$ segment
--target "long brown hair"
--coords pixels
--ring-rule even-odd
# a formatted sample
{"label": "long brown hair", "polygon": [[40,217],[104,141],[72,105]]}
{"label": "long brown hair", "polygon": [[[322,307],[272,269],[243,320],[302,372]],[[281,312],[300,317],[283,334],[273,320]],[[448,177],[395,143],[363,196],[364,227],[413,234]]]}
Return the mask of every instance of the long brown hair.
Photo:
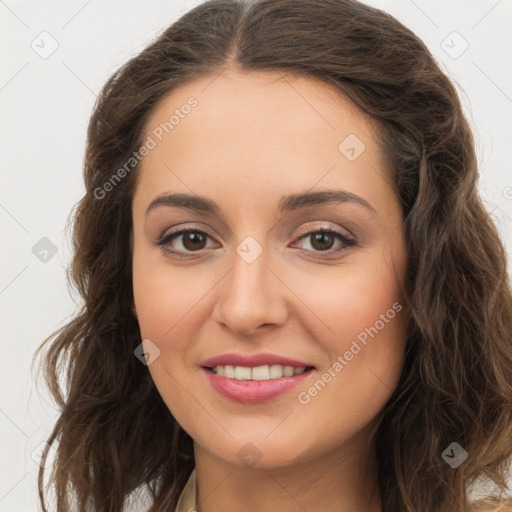
{"label": "long brown hair", "polygon": [[[89,125],[84,173],[85,193],[72,217],[74,255],[68,278],[83,299],[83,307],[69,323],[44,340],[33,359],[46,347],[43,364],[45,378],[61,412],[47,443],[58,445],[51,480],[59,512],[69,512],[71,498],[81,511],[118,512],[135,490],[148,489],[153,503],[151,512],[173,510],[194,465],[192,440],[177,423],[156,390],[147,368],[133,354],[141,340],[137,321],[132,312],[131,205],[138,170],[137,165],[106,195],[104,185],[143,144],[144,126],[156,103],[176,87],[229,66],[246,71],[282,71],[317,79],[336,88],[376,121],[382,150],[402,204],[408,252],[405,299],[411,314],[406,361],[399,385],[382,412],[376,435],[379,485],[384,512],[448,512],[472,510],[467,492],[478,476],[486,476],[496,483],[498,497],[479,502],[473,510],[504,510],[512,505],[505,495],[505,480],[512,453],[512,297],[503,243],[477,192],[478,171],[473,138],[454,88],[423,43],[392,16],[353,0],[210,0],[189,11],[110,77],[99,96]],[[455,441],[469,454],[466,460],[455,470],[440,455]],[[44,477],[45,452],[39,476],[39,495],[46,511]]]}

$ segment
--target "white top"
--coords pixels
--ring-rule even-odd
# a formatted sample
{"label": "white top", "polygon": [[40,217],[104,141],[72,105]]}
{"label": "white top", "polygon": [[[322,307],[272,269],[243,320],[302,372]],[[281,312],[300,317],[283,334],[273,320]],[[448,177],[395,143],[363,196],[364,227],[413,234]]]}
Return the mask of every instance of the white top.
{"label": "white top", "polygon": [[175,512],[197,512],[196,507],[196,472],[194,468],[180,496]]}

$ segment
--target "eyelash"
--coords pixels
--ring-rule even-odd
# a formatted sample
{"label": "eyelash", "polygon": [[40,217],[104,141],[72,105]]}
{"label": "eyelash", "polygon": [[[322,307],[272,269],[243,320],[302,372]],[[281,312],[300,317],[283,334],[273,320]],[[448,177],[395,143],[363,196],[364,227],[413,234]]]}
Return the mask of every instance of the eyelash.
{"label": "eyelash", "polygon": [[[315,254],[326,254],[331,255],[336,254],[340,254],[349,248],[357,245],[356,241],[344,235],[337,230],[326,228],[321,228],[307,232],[296,239],[301,240],[318,233],[331,234],[341,241],[343,245],[337,249],[329,249],[324,251],[320,251],[300,249],[300,252],[308,255]],[[191,251],[187,252],[171,249],[167,246],[173,239],[188,233],[198,233],[207,237],[211,238],[207,233],[201,230],[190,227],[187,227],[180,230],[163,235],[157,240],[156,245],[161,246],[165,252],[181,258],[191,258],[195,256],[193,255],[206,249],[201,249],[197,251]]]}

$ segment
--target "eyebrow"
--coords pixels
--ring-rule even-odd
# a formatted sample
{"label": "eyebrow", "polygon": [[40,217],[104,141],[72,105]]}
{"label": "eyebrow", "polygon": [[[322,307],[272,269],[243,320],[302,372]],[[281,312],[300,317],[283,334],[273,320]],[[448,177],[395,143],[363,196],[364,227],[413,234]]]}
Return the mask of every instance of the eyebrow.
{"label": "eyebrow", "polygon": [[[337,202],[348,202],[358,204],[364,207],[373,214],[377,213],[371,204],[364,199],[347,191],[341,190],[323,190],[325,191],[309,192],[284,196],[278,201],[278,211],[281,213],[291,212],[299,209],[321,204]],[[218,216],[222,218],[221,210],[218,204],[208,198],[201,196],[183,193],[174,193],[172,194],[162,194],[153,199],[146,210],[146,215],[155,208],[162,206],[180,207],[204,213],[209,213]]]}

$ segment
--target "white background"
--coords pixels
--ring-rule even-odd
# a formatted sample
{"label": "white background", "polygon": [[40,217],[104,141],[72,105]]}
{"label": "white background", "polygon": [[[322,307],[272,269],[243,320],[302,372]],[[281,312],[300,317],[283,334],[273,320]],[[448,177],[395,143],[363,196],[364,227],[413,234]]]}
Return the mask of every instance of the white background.
{"label": "white background", "polygon": [[[43,338],[67,321],[76,308],[67,288],[65,270],[70,260],[69,242],[64,228],[70,212],[83,193],[81,170],[83,159],[87,124],[96,95],[104,82],[113,71],[149,43],[151,39],[199,1],[168,0],[124,1],[103,0],[41,1],[0,0],[0,46],[2,50],[2,63],[0,67],[1,159],[0,221],[2,226],[0,292],[2,352],[0,375],[1,380],[0,437],[1,462],[0,477],[0,511],[39,511],[36,493],[37,464],[30,455],[47,437],[57,415],[43,387],[36,387],[30,366],[32,354]],[[475,133],[481,173],[480,187],[487,206],[492,211],[510,255],[512,251],[512,168],[510,119],[512,115],[512,0],[372,0],[366,2],[391,13],[421,37],[456,84]],[[33,254],[32,248],[44,236],[58,248],[55,255],[44,263]],[[31,48],[46,37],[45,48],[50,48],[51,38],[39,35],[46,30],[57,42],[59,48],[45,60]],[[464,43],[454,30],[469,44],[469,48],[456,59]]]}

